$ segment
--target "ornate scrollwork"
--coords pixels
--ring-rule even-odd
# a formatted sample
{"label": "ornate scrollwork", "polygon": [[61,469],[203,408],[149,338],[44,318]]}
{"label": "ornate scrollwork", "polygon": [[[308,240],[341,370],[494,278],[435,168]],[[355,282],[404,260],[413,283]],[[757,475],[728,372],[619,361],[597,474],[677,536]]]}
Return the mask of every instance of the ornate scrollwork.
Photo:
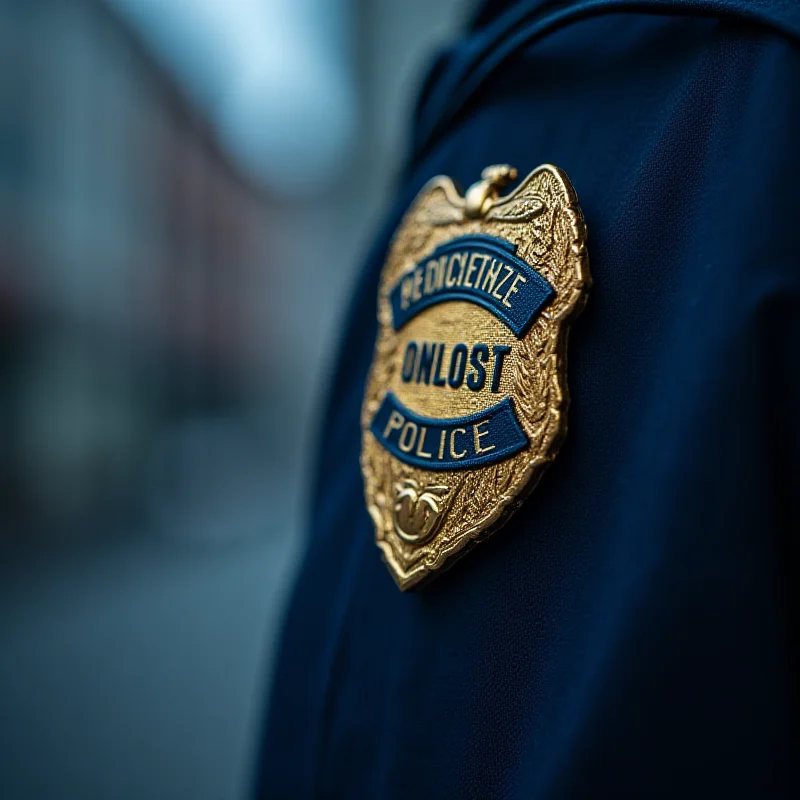
{"label": "ornate scrollwork", "polygon": [[394,485],[396,495],[393,507],[393,521],[396,532],[407,543],[423,543],[433,536],[441,523],[443,507],[443,498],[449,493],[449,487],[444,485],[427,485],[422,488],[416,480],[408,478]]}

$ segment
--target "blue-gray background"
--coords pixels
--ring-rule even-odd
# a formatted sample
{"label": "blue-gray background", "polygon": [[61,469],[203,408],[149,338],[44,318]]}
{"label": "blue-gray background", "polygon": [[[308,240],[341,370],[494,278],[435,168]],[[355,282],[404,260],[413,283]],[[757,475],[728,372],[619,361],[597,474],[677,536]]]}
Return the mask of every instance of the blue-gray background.
{"label": "blue-gray background", "polygon": [[386,202],[401,155],[413,94],[435,49],[450,38],[470,8],[455,0],[0,0],[0,796],[3,800],[160,798],[225,800],[247,795],[278,624],[302,537],[315,423],[336,332],[355,270]]}

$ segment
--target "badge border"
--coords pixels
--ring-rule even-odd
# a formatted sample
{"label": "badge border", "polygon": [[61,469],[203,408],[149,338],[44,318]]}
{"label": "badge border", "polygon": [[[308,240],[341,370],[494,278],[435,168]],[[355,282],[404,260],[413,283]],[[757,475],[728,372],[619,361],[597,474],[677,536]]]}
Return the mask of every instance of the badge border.
{"label": "badge border", "polygon": [[[567,346],[571,327],[585,307],[592,284],[587,247],[588,232],[576,191],[565,171],[547,162],[533,170],[507,195],[500,197],[490,191],[502,183],[489,179],[493,170],[517,171],[507,166],[486,168],[483,174],[484,180],[475,184],[463,195],[450,176],[440,175],[429,180],[419,191],[401,220],[389,244],[381,271],[377,305],[379,331],[367,379],[361,417],[362,441],[360,458],[367,509],[375,528],[376,543],[396,583],[401,590],[420,588],[461,559],[478,544],[499,530],[534,491],[547,468],[557,455],[567,435],[569,405]],[[400,233],[409,223],[414,224],[420,205],[434,189],[441,189],[453,211],[461,217],[427,224],[448,225],[471,221],[470,206],[474,208],[476,191],[480,218],[514,222],[513,218],[504,220],[495,216],[505,206],[511,206],[522,197],[527,186],[542,172],[548,172],[558,180],[567,198],[566,211],[572,214],[573,239],[569,246],[578,281],[562,310],[553,321],[557,323],[555,353],[559,366],[556,371],[559,398],[546,410],[557,417],[556,428],[544,451],[534,455],[497,502],[493,510],[440,550],[432,561],[423,560],[407,568],[397,559],[390,542],[380,536],[385,527],[382,510],[367,494],[365,439],[371,435],[377,447],[383,447],[371,431],[366,412],[378,351],[381,330],[385,323],[381,318],[381,305],[384,299],[383,275]]]}

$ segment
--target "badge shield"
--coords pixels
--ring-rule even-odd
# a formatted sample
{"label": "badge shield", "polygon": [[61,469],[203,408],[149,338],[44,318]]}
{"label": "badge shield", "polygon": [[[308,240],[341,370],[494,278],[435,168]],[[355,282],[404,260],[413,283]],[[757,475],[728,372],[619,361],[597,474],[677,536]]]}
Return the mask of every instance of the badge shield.
{"label": "badge shield", "polygon": [[566,350],[569,325],[583,306],[590,283],[584,222],[575,193],[565,173],[547,164],[533,171],[511,194],[498,198],[498,191],[517,175],[511,166],[489,167],[463,197],[448,177],[436,177],[422,189],[395,234],[381,277],[378,300],[379,331],[362,409],[362,468],[367,506],[375,527],[376,543],[401,590],[423,583],[498,528],[533,489],[565,437],[568,401]]}

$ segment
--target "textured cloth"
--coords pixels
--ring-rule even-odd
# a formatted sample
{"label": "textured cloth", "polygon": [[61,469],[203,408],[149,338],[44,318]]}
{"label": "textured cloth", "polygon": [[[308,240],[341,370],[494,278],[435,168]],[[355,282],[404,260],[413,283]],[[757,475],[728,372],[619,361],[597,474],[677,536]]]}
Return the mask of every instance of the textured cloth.
{"label": "textured cloth", "polygon": [[[799,796],[797,750],[797,579],[800,506],[800,257],[797,244],[800,180],[800,8],[793,2],[489,3],[466,35],[435,65],[420,100],[411,155],[395,206],[367,261],[351,308],[330,394],[306,554],[290,604],[260,753],[259,797],[268,798],[793,798]],[[489,164],[508,162],[524,174],[546,161],[565,169],[577,190],[588,226],[593,292],[569,339],[569,382],[572,400],[566,444],[538,487],[505,527],[419,593],[401,594],[380,559],[364,503],[360,470],[360,405],[374,344],[377,282],[390,237],[413,196],[431,176],[447,173],[466,186]],[[547,27],[547,14],[567,14],[565,23]]]}

